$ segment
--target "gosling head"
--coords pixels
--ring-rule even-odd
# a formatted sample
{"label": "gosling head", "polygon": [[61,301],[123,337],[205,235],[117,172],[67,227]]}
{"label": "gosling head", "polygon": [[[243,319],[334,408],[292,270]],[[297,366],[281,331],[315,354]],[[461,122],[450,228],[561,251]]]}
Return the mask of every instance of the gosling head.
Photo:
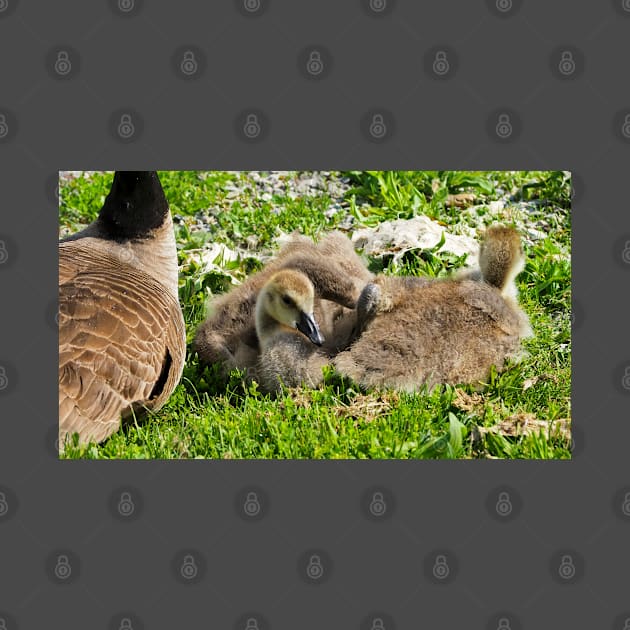
{"label": "gosling head", "polygon": [[282,270],[271,277],[261,290],[257,299],[256,310],[256,327],[260,342],[264,345],[265,340],[279,324],[298,330],[308,337],[310,341],[321,347],[324,340],[313,315],[314,297],[314,288],[308,277],[296,270]]}

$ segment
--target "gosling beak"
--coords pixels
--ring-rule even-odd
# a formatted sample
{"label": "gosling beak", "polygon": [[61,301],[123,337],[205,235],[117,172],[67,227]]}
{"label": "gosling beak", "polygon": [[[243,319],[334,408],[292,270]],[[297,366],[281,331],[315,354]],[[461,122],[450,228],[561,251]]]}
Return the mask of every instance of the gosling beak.
{"label": "gosling beak", "polygon": [[318,346],[321,346],[324,340],[321,334],[318,326],[312,314],[301,312],[299,321],[297,323],[297,329],[308,337],[312,342]]}

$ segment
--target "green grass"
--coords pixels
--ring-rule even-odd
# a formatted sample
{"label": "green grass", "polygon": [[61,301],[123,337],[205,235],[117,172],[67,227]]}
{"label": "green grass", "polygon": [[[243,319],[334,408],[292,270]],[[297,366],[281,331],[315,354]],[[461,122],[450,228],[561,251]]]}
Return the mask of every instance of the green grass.
{"label": "green grass", "polygon": [[[180,295],[190,343],[197,325],[203,319],[208,296],[228,289],[233,279],[241,279],[261,266],[253,255],[225,265],[220,259],[209,273],[201,265],[198,254],[205,242],[222,242],[234,249],[255,236],[257,248],[268,249],[280,231],[298,230],[314,237],[342,222],[347,214],[355,216],[356,227],[372,226],[384,220],[427,214],[456,232],[501,220],[508,223],[522,212],[545,220],[547,237],[526,248],[528,262],[518,281],[521,301],[532,322],[534,337],[526,342],[527,358],[492,376],[481,394],[468,387],[441,386],[428,393],[365,392],[330,371],[321,390],[291,390],[273,401],[233,373],[227,386],[219,380],[216,368],[201,368],[189,352],[182,381],[165,407],[140,423],[130,423],[101,445],[67,446],[63,458],[537,458],[570,458],[570,442],[565,427],[570,418],[571,333],[570,329],[571,275],[570,179],[564,172],[339,172],[352,186],[342,201],[323,194],[293,198],[288,194],[276,194],[263,200],[249,173],[201,172],[159,172],[175,221],[180,263]],[[61,185],[60,225],[75,231],[94,218],[111,184],[111,174],[97,174]],[[396,266],[392,261],[369,260],[371,269],[389,274],[443,277],[464,264],[464,258],[435,251],[409,251]],[[449,194],[472,193],[476,209],[473,213],[449,203]],[[510,430],[518,417],[541,429],[516,435]],[[210,231],[197,233],[191,229],[199,212],[209,217]],[[499,217],[490,213],[490,203],[498,199],[511,200]],[[334,202],[339,212],[327,212]],[[235,183],[241,189],[229,193]]]}

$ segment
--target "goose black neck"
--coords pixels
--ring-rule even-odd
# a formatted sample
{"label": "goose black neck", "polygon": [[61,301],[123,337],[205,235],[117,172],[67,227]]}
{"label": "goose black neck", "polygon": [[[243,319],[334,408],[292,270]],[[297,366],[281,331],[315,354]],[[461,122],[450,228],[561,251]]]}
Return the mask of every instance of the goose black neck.
{"label": "goose black neck", "polygon": [[161,226],[169,213],[169,207],[157,173],[153,171],[116,171],[114,177],[113,184],[101,210],[97,221],[99,229],[106,237],[119,242],[148,237],[153,230]]}

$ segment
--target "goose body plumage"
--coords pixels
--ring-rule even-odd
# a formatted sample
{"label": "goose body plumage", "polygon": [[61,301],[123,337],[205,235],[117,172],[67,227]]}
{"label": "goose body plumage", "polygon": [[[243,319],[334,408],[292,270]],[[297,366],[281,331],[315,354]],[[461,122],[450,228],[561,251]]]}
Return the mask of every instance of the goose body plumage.
{"label": "goose body plumage", "polygon": [[116,172],[110,195],[97,220],[82,232],[59,243],[59,438],[62,446],[69,435],[76,433],[80,444],[103,441],[119,428],[122,420],[131,415],[159,409],[166,401],[179,381],[185,359],[185,327],[177,296],[177,260],[170,213],[156,172]]}

